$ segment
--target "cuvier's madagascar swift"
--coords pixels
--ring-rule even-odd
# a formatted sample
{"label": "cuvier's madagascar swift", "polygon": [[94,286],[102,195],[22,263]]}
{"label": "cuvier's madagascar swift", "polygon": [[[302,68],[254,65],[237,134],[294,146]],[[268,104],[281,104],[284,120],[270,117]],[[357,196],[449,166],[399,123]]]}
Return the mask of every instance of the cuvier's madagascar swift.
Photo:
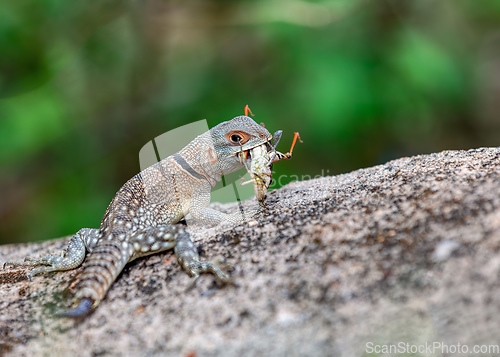
{"label": "cuvier's madagascar swift", "polygon": [[[262,206],[271,180],[272,163],[291,156],[293,144],[289,154],[278,153],[275,149],[282,131],[275,132],[274,138],[264,126],[258,124],[248,116],[249,112],[248,105],[245,109],[245,116],[238,116],[227,122],[223,122],[197,137],[180,151],[147,168],[127,181],[116,194],[106,211],[99,229],[83,228],[76,233],[60,256],[49,255],[38,259],[26,258],[24,262],[6,262],[3,266],[38,266],[31,270],[29,277],[49,272],[75,269],[82,264],[88,254],[84,267],[76,285],[75,306],[72,310],[59,312],[59,316],[78,317],[88,314],[97,306],[126,264],[134,259],[173,248],[181,266],[195,281],[201,273],[212,273],[223,283],[232,282],[229,274],[225,271],[226,265],[219,261],[202,261],[184,225],[177,223],[189,213],[197,221],[210,225],[216,225],[223,221],[235,223],[243,222],[245,218],[241,213],[227,214],[209,208],[211,190],[222,176],[246,167],[250,173],[257,197]],[[258,211],[245,212],[246,218],[255,215]]]}

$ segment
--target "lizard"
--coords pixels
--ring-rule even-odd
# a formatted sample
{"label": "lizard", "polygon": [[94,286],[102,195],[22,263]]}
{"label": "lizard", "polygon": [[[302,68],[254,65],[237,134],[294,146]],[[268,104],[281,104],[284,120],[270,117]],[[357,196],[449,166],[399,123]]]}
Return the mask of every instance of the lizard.
{"label": "lizard", "polygon": [[119,189],[106,210],[99,229],[82,228],[72,237],[60,256],[50,255],[37,259],[27,257],[23,262],[8,261],[3,265],[35,267],[29,272],[29,277],[50,272],[75,269],[84,263],[82,272],[77,278],[72,309],[58,312],[58,316],[76,318],[85,316],[95,310],[127,263],[138,258],[173,248],[179,264],[192,278],[190,285],[203,273],[212,273],[221,283],[231,283],[232,279],[227,271],[228,265],[217,259],[210,261],[201,260],[185,226],[178,222],[188,214],[195,220],[208,225],[216,225],[224,221],[236,224],[244,222],[247,217],[255,216],[261,210],[228,214],[209,208],[210,192],[222,176],[236,171],[244,167],[240,153],[248,153],[256,147],[265,146],[269,150],[273,149],[270,143],[272,136],[266,128],[247,116],[239,116],[219,124],[197,137],[178,152],[148,167],[130,179]]}

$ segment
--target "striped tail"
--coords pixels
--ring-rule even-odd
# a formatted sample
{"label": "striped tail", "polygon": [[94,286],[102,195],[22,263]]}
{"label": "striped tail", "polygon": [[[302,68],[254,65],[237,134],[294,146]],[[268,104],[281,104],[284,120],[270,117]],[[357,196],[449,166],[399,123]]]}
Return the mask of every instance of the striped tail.
{"label": "striped tail", "polygon": [[57,313],[58,316],[72,317],[75,318],[82,317],[93,311],[104,297],[113,282],[114,282],[129,260],[132,254],[131,250],[124,247],[122,242],[118,241],[106,241],[99,244],[89,256],[84,267],[80,280],[75,288],[77,292],[75,298],[79,305],[74,309]]}

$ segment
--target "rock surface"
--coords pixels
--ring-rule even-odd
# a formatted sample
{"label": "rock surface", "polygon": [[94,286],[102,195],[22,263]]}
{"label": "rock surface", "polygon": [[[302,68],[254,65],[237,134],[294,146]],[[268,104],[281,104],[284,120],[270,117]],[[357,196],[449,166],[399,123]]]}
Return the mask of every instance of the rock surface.
{"label": "rock surface", "polygon": [[[190,279],[179,267],[171,251],[130,263],[93,314],[81,321],[54,318],[50,314],[71,302],[68,291],[81,269],[37,277],[30,283],[26,277],[27,268],[0,270],[0,355],[31,356],[351,356],[367,355],[375,348],[397,343],[400,348],[440,343],[452,348],[458,344],[467,346],[470,352],[474,345],[500,345],[500,147],[464,151],[451,151],[396,160],[383,165],[337,176],[292,183],[269,194],[266,213],[241,226],[198,229],[194,235],[206,259],[223,254],[235,267],[236,286],[219,287],[211,275],[204,275],[192,291],[183,291]],[[0,262],[59,252],[65,245],[67,238],[37,244],[0,246]],[[425,355],[442,355],[439,349]],[[235,210],[235,205],[225,205],[226,210]]]}

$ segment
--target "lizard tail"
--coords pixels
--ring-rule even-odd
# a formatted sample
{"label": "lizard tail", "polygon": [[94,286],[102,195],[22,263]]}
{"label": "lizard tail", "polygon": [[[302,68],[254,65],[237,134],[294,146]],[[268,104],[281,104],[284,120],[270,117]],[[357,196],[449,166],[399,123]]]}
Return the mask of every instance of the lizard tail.
{"label": "lizard tail", "polygon": [[90,255],[85,265],[79,281],[75,289],[79,292],[75,295],[78,305],[75,309],[61,312],[56,315],[73,318],[82,317],[92,312],[105,295],[111,285],[116,279],[129,259],[130,255],[130,250],[123,251],[121,242],[112,241],[106,242],[98,246]]}
{"label": "lizard tail", "polygon": [[84,298],[79,301],[79,302],[78,306],[74,309],[66,311],[58,311],[55,315],[58,317],[76,318],[80,318],[85,316],[89,314],[93,309],[94,302],[92,299],[88,298]]}

